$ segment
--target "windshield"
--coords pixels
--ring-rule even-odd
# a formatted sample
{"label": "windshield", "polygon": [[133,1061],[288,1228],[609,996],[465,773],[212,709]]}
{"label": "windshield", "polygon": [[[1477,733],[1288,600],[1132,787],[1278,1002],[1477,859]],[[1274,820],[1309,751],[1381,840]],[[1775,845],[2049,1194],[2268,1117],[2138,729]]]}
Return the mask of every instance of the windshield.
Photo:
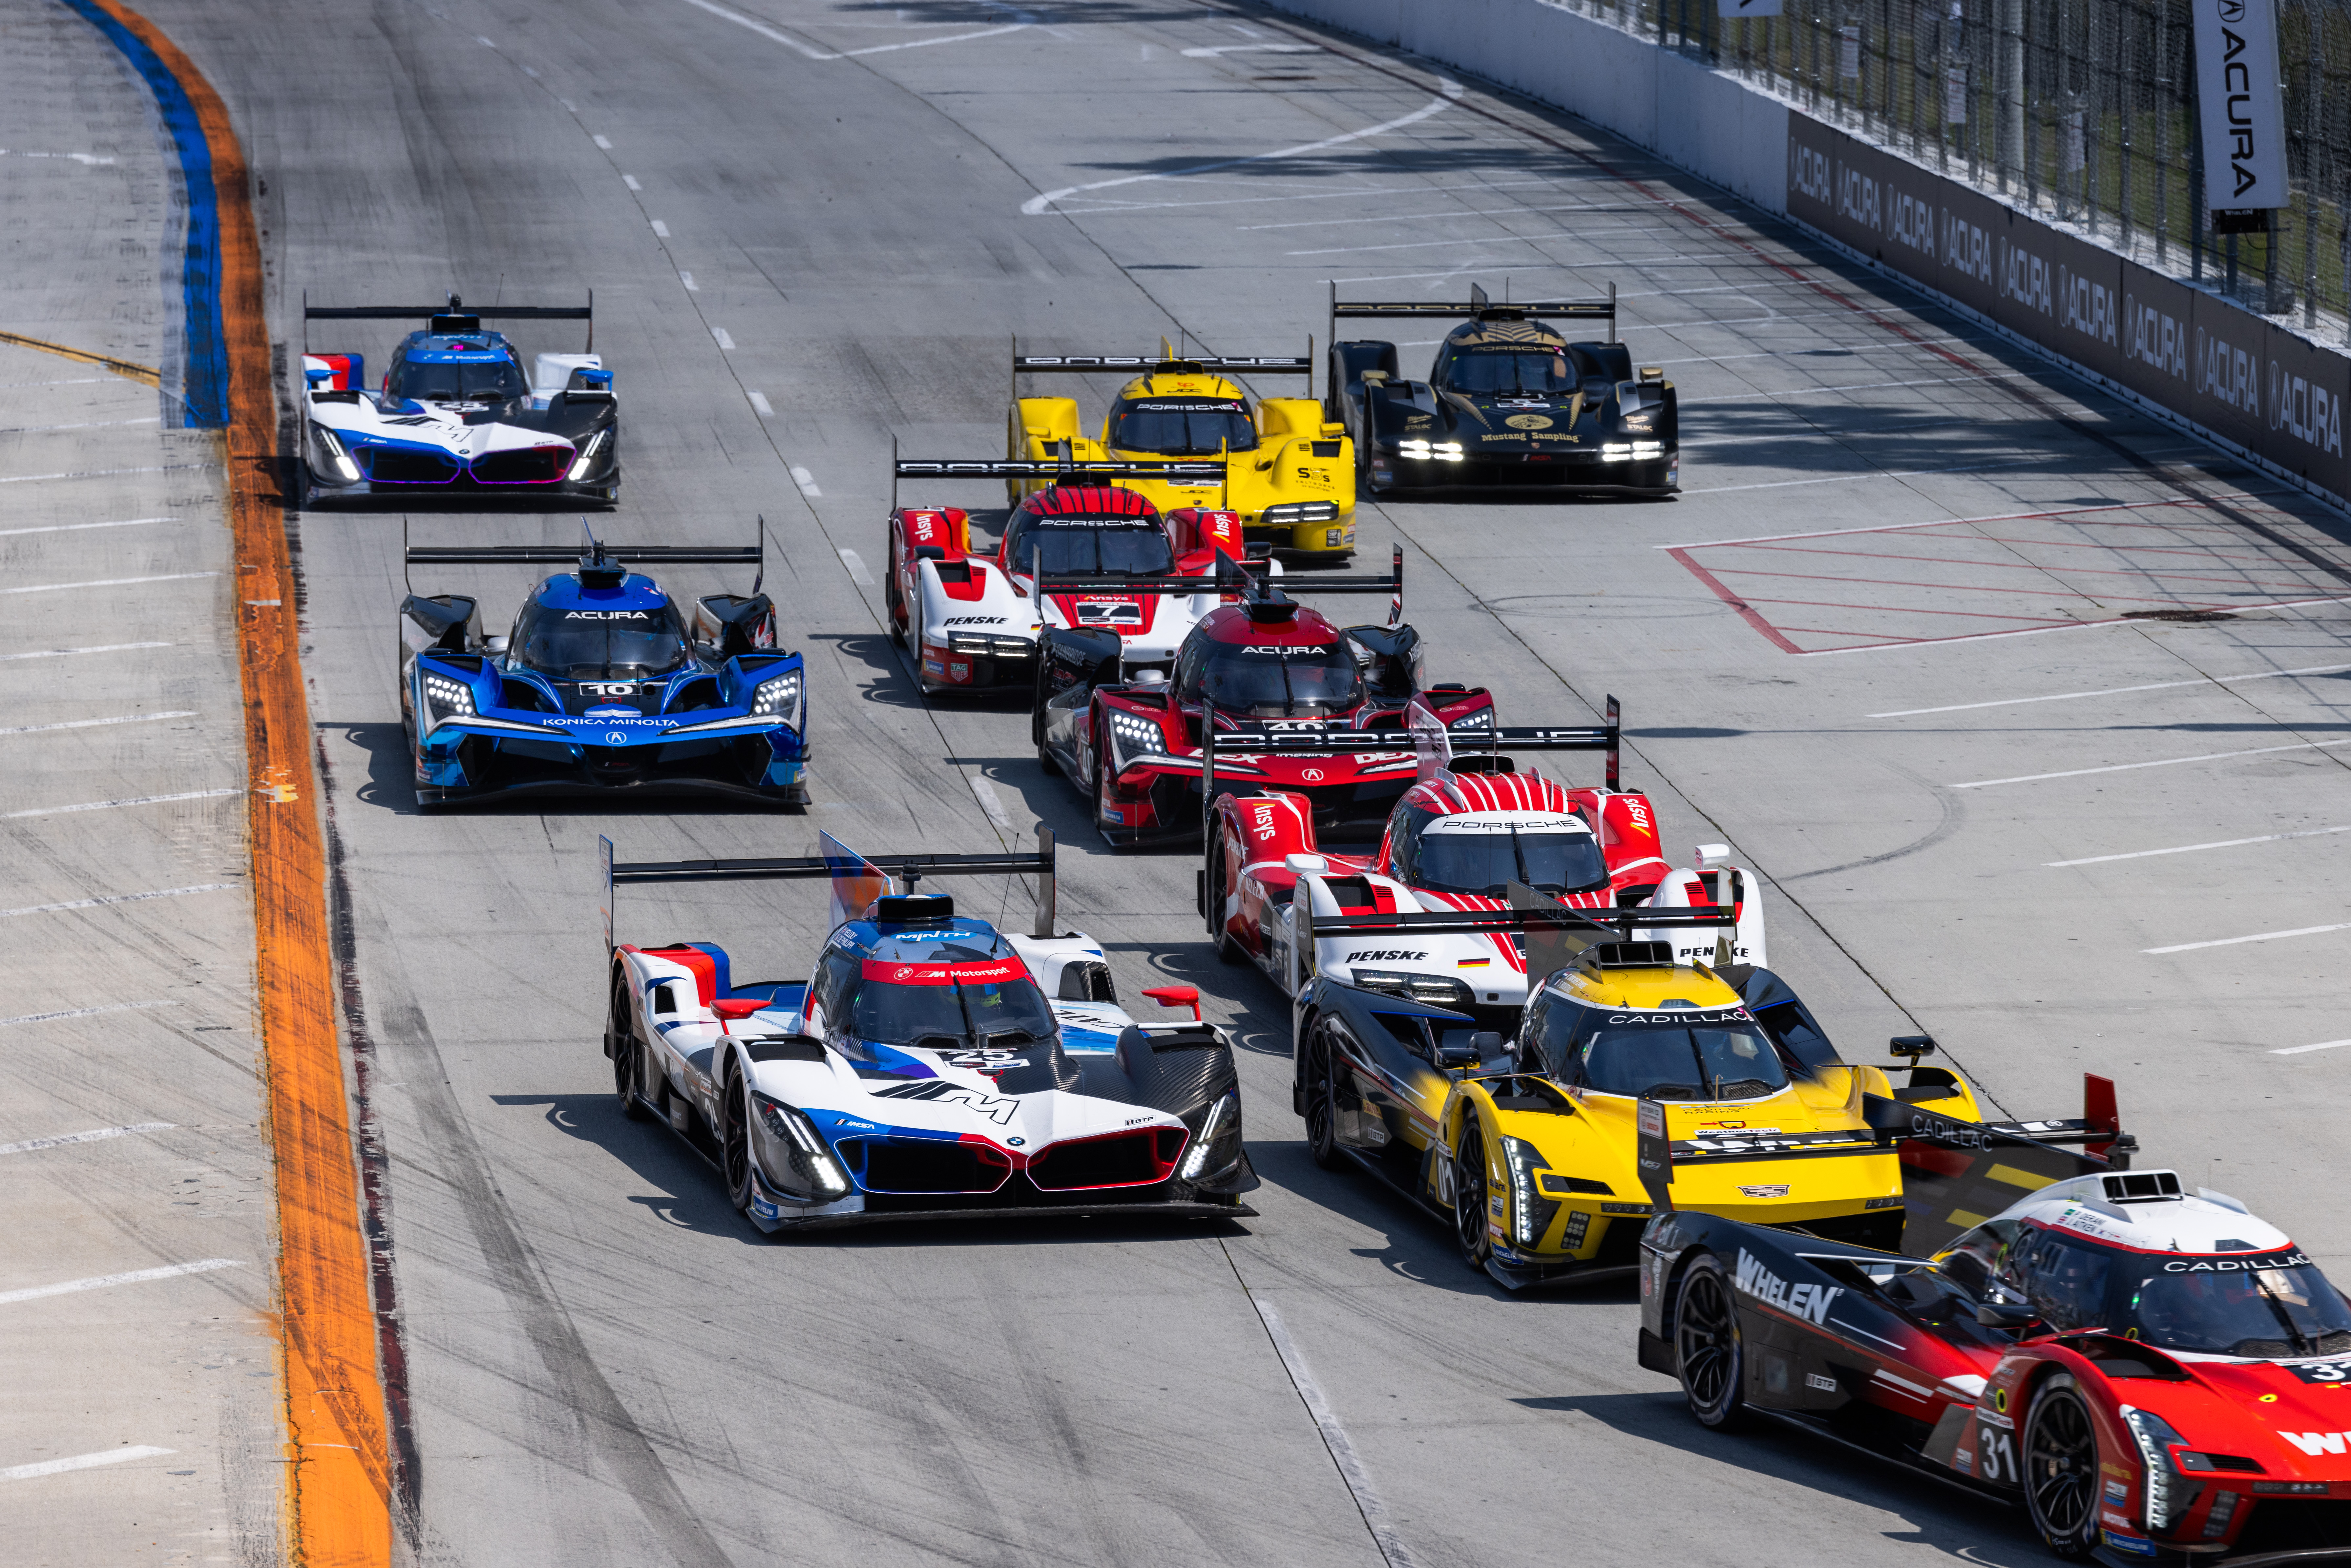
{"label": "windshield", "polygon": [[1053,1037],[1056,1026],[1051,1011],[1036,983],[1023,971],[1015,977],[998,980],[955,978],[947,969],[912,967],[923,978],[914,983],[896,983],[873,977],[873,969],[904,970],[911,967],[868,961],[867,972],[852,981],[849,1005],[852,1033],[860,1040],[890,1045],[942,1048],[1041,1041]]}
{"label": "windshield", "polygon": [[490,362],[461,363],[420,363],[403,361],[392,389],[392,397],[421,402],[460,402],[505,401],[524,396],[528,390],[520,369],[509,359]]}
{"label": "windshield", "polygon": [[2314,1264],[2299,1250],[2201,1258],[2121,1250],[2082,1241],[2049,1228],[2033,1248],[2026,1283],[2034,1306],[2053,1328],[2105,1328],[2161,1347],[2220,1355],[2290,1359],[2294,1356],[2336,1356],[2351,1350],[2351,1310]]}
{"label": "windshield", "polygon": [[513,662],[559,680],[609,679],[618,675],[637,678],[671,673],[687,664],[691,656],[684,623],[674,605],[664,603],[656,608],[610,610],[568,609],[534,602],[524,609],[511,641]]}
{"label": "windshield", "polygon": [[1515,391],[1562,393],[1573,391],[1579,382],[1563,349],[1485,348],[1465,349],[1448,345],[1434,379],[1453,390],[1467,392],[1507,392]]}
{"label": "windshield", "polygon": [[1254,450],[1259,441],[1244,402],[1238,400],[1202,398],[1163,398],[1124,402],[1113,413],[1109,446],[1115,450],[1150,453],[1169,456],[1215,455],[1221,451],[1240,452]]}
{"label": "windshield", "polygon": [[1200,674],[1199,691],[1184,695],[1188,698],[1211,700],[1219,709],[1258,716],[1281,716],[1351,708],[1361,699],[1361,676],[1351,649],[1342,642],[1320,645],[1275,646],[1211,643]]}
{"label": "windshield", "polygon": [[1554,894],[1604,886],[1610,879],[1603,854],[1593,834],[1520,830],[1516,826],[1480,825],[1482,830],[1462,829],[1427,832],[1420,841],[1416,860],[1416,884],[1439,892],[1502,896],[1512,881]]}
{"label": "windshield", "polygon": [[1767,1038],[1743,1009],[1679,1009],[1643,1013],[1565,1005],[1546,1009],[1540,1046],[1546,1068],[1557,1078],[1600,1092],[1667,1101],[1752,1100],[1788,1087],[1786,1071]]}
{"label": "windshield", "polygon": [[1157,526],[1137,527],[1130,520],[1116,524],[1093,519],[1027,518],[1013,538],[1010,570],[1024,575],[1167,575],[1176,569],[1172,550],[1165,533]]}

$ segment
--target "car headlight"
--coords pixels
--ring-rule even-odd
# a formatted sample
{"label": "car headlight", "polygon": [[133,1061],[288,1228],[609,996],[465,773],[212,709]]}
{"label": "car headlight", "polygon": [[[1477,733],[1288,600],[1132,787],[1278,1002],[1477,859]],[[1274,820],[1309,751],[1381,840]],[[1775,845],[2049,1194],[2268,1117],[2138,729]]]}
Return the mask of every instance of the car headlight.
{"label": "car headlight", "polygon": [[802,1112],[754,1090],[748,1096],[778,1158],[761,1163],[762,1172],[780,1189],[824,1201],[848,1193],[851,1182],[840,1164]]}
{"label": "car headlight", "polygon": [[763,682],[756,688],[750,712],[755,717],[781,717],[797,727],[800,722],[803,687],[803,671],[795,669]]}
{"label": "car headlight", "polygon": [[473,716],[476,710],[470,687],[451,678],[428,671],[423,674],[423,683],[426,719],[423,730],[428,733],[449,718]]}
{"label": "car headlight", "polygon": [[1324,501],[1289,503],[1268,507],[1259,517],[1261,524],[1284,526],[1329,521],[1337,517],[1339,509],[1335,501]]}
{"label": "car headlight", "polygon": [[1604,443],[1600,450],[1603,461],[1633,461],[1654,460],[1664,455],[1665,443],[1653,441]]}
{"label": "car headlight", "polygon": [[2141,1454],[2146,1476],[2144,1509],[2145,1522],[2151,1532],[2167,1532],[2186,1511],[2199,1488],[2182,1477],[2172,1460],[2175,1448],[2186,1448],[2186,1440],[2173,1427],[2153,1413],[2124,1404],[2119,1411]]}
{"label": "car headlight", "polygon": [[314,443],[320,454],[337,475],[347,482],[357,482],[361,476],[360,472],[333,431],[322,424],[313,423],[310,427]]}
{"label": "car headlight", "polygon": [[1178,1171],[1178,1178],[1188,1182],[1221,1174],[1237,1163],[1240,1154],[1240,1110],[1237,1091],[1228,1091],[1211,1105]]}
{"label": "car headlight", "polygon": [[1511,1233],[1517,1245],[1523,1248],[1533,1248],[1546,1232],[1561,1204],[1540,1195],[1536,1175],[1548,1165],[1533,1145],[1520,1138],[1505,1135],[1499,1141],[1509,1178],[1511,1199]]}
{"label": "car headlight", "polygon": [[1159,753],[1165,749],[1164,734],[1158,726],[1136,715],[1112,708],[1109,713],[1113,755],[1122,759],[1134,756]]}
{"label": "car headlight", "polygon": [[579,448],[577,455],[568,473],[568,479],[574,482],[581,480],[587,476],[611,432],[609,427],[594,434],[586,444]]}
{"label": "car headlight", "polygon": [[1354,968],[1352,984],[1359,988],[1437,1006],[1468,1008],[1473,1000],[1471,990],[1458,978],[1373,969]]}
{"label": "car headlight", "polygon": [[1491,729],[1494,724],[1494,709],[1485,708],[1462,717],[1448,722],[1447,728],[1451,731],[1464,731]]}

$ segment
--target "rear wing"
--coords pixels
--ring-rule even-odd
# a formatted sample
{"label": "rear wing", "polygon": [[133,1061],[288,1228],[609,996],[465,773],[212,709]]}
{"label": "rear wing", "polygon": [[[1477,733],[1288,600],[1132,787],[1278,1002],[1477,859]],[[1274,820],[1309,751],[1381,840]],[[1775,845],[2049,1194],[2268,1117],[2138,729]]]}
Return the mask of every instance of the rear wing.
{"label": "rear wing", "polygon": [[764,578],[764,515],[755,521],[756,542],[739,547],[704,547],[668,545],[615,546],[598,540],[583,521],[583,544],[577,547],[504,545],[414,546],[408,543],[408,518],[402,521],[403,582],[413,591],[406,569],[413,565],[575,564],[584,569],[622,570],[623,554],[630,564],[653,566],[700,564],[726,565],[752,564],[757,570],[751,592],[758,593]]}
{"label": "rear wing", "polygon": [[1202,748],[1204,777],[1213,781],[1216,755],[1327,756],[1367,750],[1412,749],[1421,754],[1424,777],[1431,764],[1444,766],[1468,752],[1487,756],[1522,751],[1601,751],[1606,755],[1606,788],[1613,793],[1620,789],[1620,704],[1613,695],[1606,697],[1606,723],[1601,726],[1565,727],[1488,727],[1467,730],[1447,730],[1417,695],[1408,709],[1406,729],[1242,732],[1205,731]]}
{"label": "rear wing", "polygon": [[1292,900],[1300,960],[1308,972],[1313,972],[1315,944],[1323,937],[1522,934],[1525,937],[1531,987],[1595,945],[1630,941],[1633,930],[1735,928],[1738,917],[1732,908],[1715,906],[1654,909],[1644,906],[1587,909],[1571,908],[1538,891],[1513,883],[1509,891],[1514,907],[1504,910],[1435,911],[1317,916],[1305,898]]}
{"label": "rear wing", "polygon": [[1337,342],[1336,322],[1341,319],[1429,318],[1474,320],[1595,319],[1607,323],[1605,341],[1615,342],[1617,286],[1611,281],[1604,299],[1491,302],[1481,287],[1472,284],[1468,305],[1430,301],[1341,301],[1336,294],[1336,279],[1330,282],[1330,340]]}
{"label": "rear wing", "polygon": [[1057,484],[1102,483],[1131,478],[1203,481],[1223,486],[1227,478],[1226,465],[1220,460],[1168,460],[1161,462],[992,459],[909,459],[899,456],[893,437],[891,512],[898,510],[898,480],[909,478],[982,480],[996,479],[1046,479]]}
{"label": "rear wing", "polygon": [[586,351],[592,352],[593,323],[593,289],[590,289],[585,306],[518,306],[465,307],[457,294],[448,294],[446,306],[310,306],[306,289],[303,294],[303,352],[308,353],[308,323],[312,319],[362,319],[424,321],[428,331],[441,335],[478,331],[484,319],[574,319],[588,322]]}
{"label": "rear wing", "polygon": [[827,833],[819,833],[821,852],[816,856],[616,863],[612,841],[601,836],[603,932],[607,957],[614,951],[614,888],[625,884],[829,879],[832,884],[833,926],[862,916],[874,900],[913,888],[926,876],[973,874],[1034,874],[1039,880],[1031,936],[1055,936],[1055,838],[1050,827],[1039,825],[1036,852],[945,853],[864,856]]}
{"label": "rear wing", "polygon": [[1386,575],[1314,575],[1294,579],[1284,577],[1282,589],[1270,586],[1270,573],[1262,576],[1249,568],[1262,562],[1238,563],[1220,555],[1212,575],[1142,577],[1047,575],[1037,580],[1037,593],[1107,592],[1147,594],[1196,594],[1214,588],[1216,591],[1239,594],[1245,601],[1257,606],[1291,603],[1290,591],[1312,593],[1389,593],[1392,602],[1392,625],[1400,614],[1403,582],[1403,558],[1400,545],[1395,547],[1391,572]]}
{"label": "rear wing", "polygon": [[1217,356],[1181,352],[1163,336],[1158,355],[1021,355],[1016,334],[1012,340],[1011,368],[1011,399],[1016,404],[1019,398],[1019,377],[1025,374],[1078,373],[1095,374],[1182,374],[1303,375],[1309,379],[1308,394],[1311,395],[1313,340],[1310,334],[1304,357],[1273,356]]}

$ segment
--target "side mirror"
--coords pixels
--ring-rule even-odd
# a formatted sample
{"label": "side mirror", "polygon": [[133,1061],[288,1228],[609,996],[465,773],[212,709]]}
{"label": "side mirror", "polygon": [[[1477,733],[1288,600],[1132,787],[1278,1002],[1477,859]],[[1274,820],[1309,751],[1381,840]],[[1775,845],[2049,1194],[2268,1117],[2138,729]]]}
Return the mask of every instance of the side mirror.
{"label": "side mirror", "polygon": [[1202,1018],[1197,987],[1179,985],[1146,988],[1142,992],[1144,997],[1168,1008],[1190,1006],[1195,1022]]}
{"label": "side mirror", "polygon": [[493,655],[503,655],[509,650],[510,641],[508,634],[498,633],[486,636],[483,643],[484,652]]}
{"label": "side mirror", "polygon": [[692,629],[695,641],[713,646],[721,659],[773,649],[775,645],[774,604],[768,595],[716,594],[699,598]]}
{"label": "side mirror", "polygon": [[1918,1058],[1935,1053],[1937,1046],[1931,1036],[1922,1035],[1894,1037],[1889,1040],[1889,1053],[1895,1056],[1907,1058],[1911,1065],[1916,1067]]}
{"label": "side mirror", "polygon": [[1999,1302],[1981,1302],[1977,1305],[1976,1319],[1980,1325],[1990,1328],[2012,1331],[2024,1329],[2040,1320],[2037,1312],[2030,1306]]}
{"label": "side mirror", "polygon": [[1456,1042],[1439,1044],[1435,1051],[1435,1065],[1441,1071],[1454,1071],[1476,1066],[1483,1058],[1475,1043]]}
{"label": "side mirror", "polygon": [[405,652],[412,656],[420,653],[465,653],[478,652],[481,641],[478,609],[475,599],[457,595],[423,596],[409,595],[401,605],[401,632]]}
{"label": "side mirror", "polygon": [[1284,856],[1284,868],[1296,874],[1325,874],[1330,869],[1328,859],[1321,854],[1305,852],[1290,852]]}
{"label": "side mirror", "polygon": [[1505,1048],[1505,1042],[1502,1035],[1497,1031],[1483,1030],[1473,1032],[1469,1044],[1476,1051],[1480,1061],[1489,1060],[1502,1053]]}
{"label": "side mirror", "polygon": [[721,1020],[731,1022],[750,1017],[759,1011],[775,1006],[771,999],[759,998],[718,998],[712,1003],[713,1011]]}

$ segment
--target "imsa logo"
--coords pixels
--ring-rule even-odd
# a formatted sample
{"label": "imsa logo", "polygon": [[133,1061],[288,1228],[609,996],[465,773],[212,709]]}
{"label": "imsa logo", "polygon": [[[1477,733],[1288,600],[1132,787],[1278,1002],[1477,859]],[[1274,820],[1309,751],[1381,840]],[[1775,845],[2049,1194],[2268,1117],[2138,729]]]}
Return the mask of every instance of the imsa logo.
{"label": "imsa logo", "polygon": [[1737,1259],[1734,1279],[1737,1290],[1780,1310],[1818,1326],[1823,1325],[1833,1301],[1844,1292],[1843,1288],[1805,1283],[1791,1286],[1742,1248]]}

